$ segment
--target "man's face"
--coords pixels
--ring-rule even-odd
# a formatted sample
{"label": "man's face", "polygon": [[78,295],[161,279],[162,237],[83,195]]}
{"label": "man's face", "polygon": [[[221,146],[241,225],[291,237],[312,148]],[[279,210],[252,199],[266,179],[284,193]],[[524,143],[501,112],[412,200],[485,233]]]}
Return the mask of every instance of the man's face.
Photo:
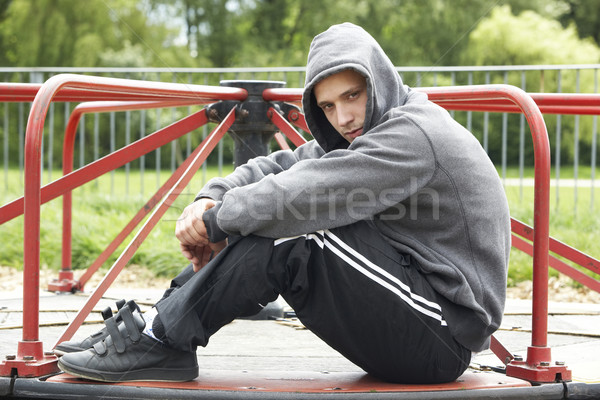
{"label": "man's face", "polygon": [[318,105],[323,111],[326,117],[333,127],[347,140],[351,143],[354,139],[363,133],[363,128],[366,111],[367,97],[366,81],[364,77],[356,71],[350,70],[345,70],[328,77],[317,83],[314,88],[314,93]]}

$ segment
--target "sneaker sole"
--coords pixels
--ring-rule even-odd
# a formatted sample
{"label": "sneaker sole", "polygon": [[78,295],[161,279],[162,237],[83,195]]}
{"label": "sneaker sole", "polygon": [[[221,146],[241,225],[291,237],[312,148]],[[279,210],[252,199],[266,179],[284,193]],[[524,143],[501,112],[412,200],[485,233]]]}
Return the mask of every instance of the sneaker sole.
{"label": "sneaker sole", "polygon": [[54,350],[53,348],[53,353],[57,356],[61,356],[69,353],[82,351],[87,350],[83,348],[69,347],[64,347],[64,346],[61,348],[57,346]]}
{"label": "sneaker sole", "polygon": [[136,370],[132,370],[124,372],[100,372],[96,370],[71,365],[64,362],[62,358],[58,360],[58,365],[61,370],[74,376],[97,381],[117,383],[120,382],[145,381],[176,382],[184,382],[193,380],[198,376],[199,372],[198,367],[181,369],[169,368],[147,368]]}

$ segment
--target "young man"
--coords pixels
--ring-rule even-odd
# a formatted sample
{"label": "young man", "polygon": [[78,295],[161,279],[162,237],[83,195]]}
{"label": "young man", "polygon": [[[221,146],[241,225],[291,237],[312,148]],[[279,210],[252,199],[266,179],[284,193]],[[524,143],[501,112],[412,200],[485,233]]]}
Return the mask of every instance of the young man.
{"label": "young man", "polygon": [[453,381],[467,369],[472,352],[484,350],[502,318],[510,240],[509,214],[504,191],[492,163],[474,137],[425,95],[405,87],[394,66],[373,38],[362,29],[349,23],[335,26],[314,38],[310,48],[303,102],[307,122],[315,139],[293,151],[281,151],[249,161],[225,178],[211,180],[182,214],[175,231],[183,253],[191,262],[152,310],[141,316],[134,306],[121,308],[117,316],[108,319],[105,330],[81,343],[65,343],[62,352],[85,348],[90,349],[63,355],[58,364],[65,371],[81,377],[106,381],[147,380],[188,380],[197,377],[196,345],[205,346],[210,336],[235,318],[254,314],[281,294],[305,326],[354,363],[376,377],[393,382],[430,383]]}

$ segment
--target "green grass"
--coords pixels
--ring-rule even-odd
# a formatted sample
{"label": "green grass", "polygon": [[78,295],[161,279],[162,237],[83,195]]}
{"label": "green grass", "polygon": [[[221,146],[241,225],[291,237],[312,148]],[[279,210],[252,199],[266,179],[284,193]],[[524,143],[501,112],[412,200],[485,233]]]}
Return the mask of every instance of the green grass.
{"label": "green grass", "polygon": [[[155,171],[147,171],[141,176],[139,172],[131,172],[128,178],[122,169],[112,175],[108,174],[75,190],[73,198],[73,268],[87,268],[157,189],[157,177]],[[551,209],[550,232],[552,236],[593,256],[600,257],[600,243],[598,236],[600,221],[596,216],[600,211],[600,193],[595,193],[593,205],[591,199],[591,188],[578,187],[576,200],[574,188],[561,187],[556,198],[557,193],[554,186],[551,190]],[[220,175],[216,167],[209,167],[205,174],[198,172],[192,181],[170,208],[133,257],[131,263],[146,266],[159,276],[171,276],[178,272],[186,260],[180,255],[178,242],[174,236],[175,220],[208,178]],[[57,198],[42,207],[41,234],[41,263],[49,268],[59,269],[61,260],[61,201]],[[0,226],[0,265],[22,267],[23,220],[22,216]],[[533,187],[508,186],[506,190],[512,216],[533,226]],[[509,286],[531,278],[532,258],[513,248],[509,271]],[[0,203],[4,204],[22,195],[22,184],[18,170],[10,170],[7,183],[0,174]],[[109,268],[137,231],[137,228],[105,264]],[[159,178],[161,184],[171,175],[168,171],[161,171]],[[511,167],[506,176],[518,176],[518,169]],[[565,178],[570,178],[567,168],[560,175]],[[54,179],[61,175],[59,171],[54,171],[52,175]],[[228,165],[222,173],[226,174],[233,169]],[[140,194],[143,181],[144,195]],[[125,193],[129,184],[129,196]]]}
{"label": "green grass", "polygon": [[[593,169],[589,166],[578,166],[577,171],[577,179],[591,179],[593,171],[595,179],[600,179],[600,168]],[[572,164],[567,165],[560,166],[560,179],[573,179],[575,170]],[[519,178],[521,175],[521,170],[517,167],[507,167],[506,172],[506,178]],[[523,178],[534,178],[534,167],[524,167],[522,172]],[[556,180],[556,167],[551,167],[551,179]],[[502,168],[497,166],[498,175],[502,177]]]}

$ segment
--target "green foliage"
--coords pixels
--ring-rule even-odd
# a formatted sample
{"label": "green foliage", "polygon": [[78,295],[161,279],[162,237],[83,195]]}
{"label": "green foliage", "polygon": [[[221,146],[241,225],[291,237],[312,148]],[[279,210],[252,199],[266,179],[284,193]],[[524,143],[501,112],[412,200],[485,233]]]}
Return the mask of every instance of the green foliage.
{"label": "green foliage", "polygon": [[517,16],[513,15],[509,6],[505,5],[494,9],[489,17],[480,22],[476,29],[471,32],[466,59],[475,65],[525,65],[548,64],[583,64],[600,62],[600,50],[592,40],[579,38],[576,27],[572,25],[564,29],[558,21],[546,18],[532,11],[524,11]]}
{"label": "green foliage", "polygon": [[[515,65],[594,64],[600,62],[600,48],[590,39],[580,39],[574,25],[563,28],[559,22],[530,10],[523,11],[515,16],[507,4],[493,9],[490,15],[481,21],[469,36],[469,47],[463,55],[463,63],[475,65]],[[530,73],[492,73],[490,79],[490,83],[508,83],[521,87],[524,78],[527,83],[524,89],[530,92],[593,92],[597,90],[597,77],[594,70],[569,70],[561,73],[560,78],[557,71],[545,71],[542,75]],[[545,117],[549,137],[554,151],[560,147],[561,163],[572,163],[575,157],[575,134],[579,136],[580,163],[590,163],[594,119],[589,116],[578,117],[568,116],[561,117],[560,143],[557,138],[557,116],[550,115]],[[507,135],[508,163],[513,165],[517,162],[520,137],[520,116],[510,115],[508,119]],[[490,149],[492,157],[499,161],[500,135],[496,135],[490,142]],[[533,148],[530,142],[530,135],[527,128],[525,138],[527,144],[525,158],[527,164],[531,164],[533,159]],[[490,131],[499,132],[503,129],[503,121],[497,116],[490,119]],[[476,120],[473,130],[480,131],[482,120]]]}
{"label": "green foliage", "polygon": [[[4,66],[142,66],[171,67],[194,66],[212,67],[275,66],[295,66],[304,65],[309,44],[314,35],[337,23],[348,21],[361,25],[375,37],[397,65],[456,65],[473,62],[489,64],[521,64],[543,62],[584,62],[598,52],[596,47],[567,46],[577,38],[577,26],[582,37],[590,37],[586,44],[599,39],[598,10],[599,0],[500,0],[492,2],[488,0],[340,0],[333,2],[278,0],[114,0],[92,1],[68,0],[0,0],[0,64]],[[520,17],[511,18],[509,11],[511,7]],[[547,49],[557,57],[548,58]]]}
{"label": "green foliage", "polygon": [[131,50],[132,47],[140,53],[135,67],[153,65],[167,67],[163,61],[163,45],[169,45],[179,57],[174,59],[189,65],[191,58],[183,59],[173,44],[174,39],[178,34],[178,29],[163,25],[157,25],[148,20],[143,1],[115,0],[96,1],[60,0],[19,0],[0,3],[0,60],[3,66],[69,66],[91,67],[98,66],[121,66],[122,64],[110,65],[102,64],[115,52]]}
{"label": "green foliage", "polygon": [[581,38],[591,37],[595,42],[600,44],[600,0],[569,0],[562,2],[557,2],[560,6],[562,11],[558,16],[558,18],[565,27],[574,24],[577,26]]}

